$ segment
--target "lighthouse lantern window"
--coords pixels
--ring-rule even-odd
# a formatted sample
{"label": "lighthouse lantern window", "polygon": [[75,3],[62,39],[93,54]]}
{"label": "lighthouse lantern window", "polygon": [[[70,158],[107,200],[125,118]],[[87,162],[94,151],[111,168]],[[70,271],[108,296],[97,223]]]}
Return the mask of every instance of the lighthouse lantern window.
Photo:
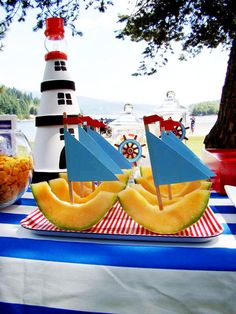
{"label": "lighthouse lantern window", "polygon": [[66,65],[65,61],[55,61],[54,63],[54,67],[55,71],[67,71]]}
{"label": "lighthouse lantern window", "polygon": [[72,105],[72,98],[70,93],[63,93],[59,92],[61,93],[57,93],[58,103],[58,105]]}

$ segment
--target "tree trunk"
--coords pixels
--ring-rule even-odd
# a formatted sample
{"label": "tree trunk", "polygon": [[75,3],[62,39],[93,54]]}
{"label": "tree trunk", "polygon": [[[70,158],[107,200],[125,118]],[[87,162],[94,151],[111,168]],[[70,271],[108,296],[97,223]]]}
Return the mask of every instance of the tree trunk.
{"label": "tree trunk", "polygon": [[222,91],[219,111],[217,121],[204,140],[205,148],[236,148],[236,40],[234,40],[231,49],[228,64],[226,76],[224,85]]}

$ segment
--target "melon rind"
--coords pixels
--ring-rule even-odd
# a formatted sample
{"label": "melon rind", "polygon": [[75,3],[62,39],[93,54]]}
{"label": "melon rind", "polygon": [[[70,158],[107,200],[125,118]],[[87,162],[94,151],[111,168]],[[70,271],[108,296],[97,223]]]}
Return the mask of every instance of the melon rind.
{"label": "melon rind", "polygon": [[170,205],[165,206],[161,211],[157,205],[151,205],[139,192],[132,188],[128,188],[118,194],[119,201],[122,207],[132,219],[150,231],[161,234],[174,234],[190,226],[199,220],[207,207],[210,196],[210,192],[207,190],[197,190],[190,193],[183,197],[180,201]]}
{"label": "melon rind", "polygon": [[45,217],[53,224],[58,227],[62,229],[79,231],[81,230],[85,230],[93,226],[101,220],[112,206],[114,205],[117,200],[117,194],[105,191],[101,191],[92,199],[86,203],[80,204],[72,204],[61,200],[56,197],[52,192],[47,182],[41,182],[32,184],[31,185],[32,192],[39,208]]}

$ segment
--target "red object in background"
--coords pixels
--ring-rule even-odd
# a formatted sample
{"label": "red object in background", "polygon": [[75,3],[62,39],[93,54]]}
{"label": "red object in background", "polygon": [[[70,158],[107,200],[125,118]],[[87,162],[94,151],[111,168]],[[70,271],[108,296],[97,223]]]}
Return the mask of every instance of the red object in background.
{"label": "red object in background", "polygon": [[213,184],[211,188],[220,194],[226,195],[224,185],[231,185],[236,186],[236,149],[206,149],[208,150],[203,150],[202,159],[217,176],[210,178]]}
{"label": "red object in background", "polygon": [[166,120],[164,120],[164,118],[155,114],[156,115],[144,116],[143,119],[145,125],[151,124],[157,122],[161,123],[160,124],[160,128],[161,130],[164,129],[166,131],[174,131],[175,128],[182,125],[181,124],[181,123],[177,121],[172,120],[172,118],[170,118]]}
{"label": "red object in background", "polygon": [[165,131],[174,131],[175,128],[179,126],[180,126],[180,122],[174,121],[171,119],[167,119],[169,120],[164,120],[160,122],[160,127],[162,131],[162,129],[163,127]]}

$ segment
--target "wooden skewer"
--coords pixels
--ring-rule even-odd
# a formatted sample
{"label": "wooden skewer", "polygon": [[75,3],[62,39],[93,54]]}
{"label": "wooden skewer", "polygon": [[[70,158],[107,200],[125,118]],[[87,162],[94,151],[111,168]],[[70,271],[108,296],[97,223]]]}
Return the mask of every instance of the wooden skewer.
{"label": "wooden skewer", "polygon": [[157,185],[155,186],[156,190],[156,193],[159,206],[159,209],[162,210],[164,209],[162,200],[159,186]]}
{"label": "wooden skewer", "polygon": [[[70,181],[68,180],[69,196],[71,205],[72,204],[74,204],[74,199],[73,188],[72,181]],[[63,114],[63,118],[67,118],[67,115],[65,111]],[[64,123],[64,129],[67,130],[67,125],[68,124]]]}
{"label": "wooden skewer", "polygon": [[[162,210],[163,210],[164,206],[163,208],[163,204],[161,196],[160,189],[158,185],[155,186],[157,199],[158,201],[159,209]],[[149,127],[148,124],[145,124],[145,130],[149,131]]]}
{"label": "wooden skewer", "polygon": [[[171,201],[172,198],[172,191],[171,186],[172,185],[168,184],[168,196]],[[165,131],[165,128],[163,127],[161,127],[161,133]]]}
{"label": "wooden skewer", "polygon": [[[87,131],[88,128],[91,128],[91,125],[87,124],[87,122],[83,122],[83,126],[86,131]],[[96,182],[92,181],[92,191],[96,190],[95,189],[95,183]]]}
{"label": "wooden skewer", "polygon": [[80,197],[84,197],[84,183],[82,182],[80,182],[80,194],[79,192],[80,196]]}
{"label": "wooden skewer", "polygon": [[72,204],[74,204],[74,199],[73,188],[72,181],[68,181],[69,192],[70,202]]}
{"label": "wooden skewer", "polygon": [[171,201],[172,199],[172,191],[171,186],[172,185],[168,184],[168,196]]}

